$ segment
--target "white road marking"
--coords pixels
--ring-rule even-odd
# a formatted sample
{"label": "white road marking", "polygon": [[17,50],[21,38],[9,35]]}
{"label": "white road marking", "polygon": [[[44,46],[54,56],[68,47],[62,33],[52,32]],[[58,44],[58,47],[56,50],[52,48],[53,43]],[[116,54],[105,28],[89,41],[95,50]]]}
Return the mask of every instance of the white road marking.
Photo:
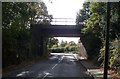
{"label": "white road marking", "polygon": [[45,79],[43,78],[47,77],[48,74],[47,74],[41,79]]}
{"label": "white road marking", "polygon": [[21,72],[21,73],[16,75],[17,77],[25,75],[29,73],[29,71],[25,71]]}
{"label": "white road marking", "polygon": [[[51,70],[53,70],[58,64],[59,63],[63,60],[64,56],[65,55],[63,55],[57,64],[54,65]],[[41,79],[43,79],[49,75],[49,73],[46,73],[44,77]]]}
{"label": "white road marking", "polygon": [[55,64],[52,68],[53,69],[59,64]]}
{"label": "white road marking", "polygon": [[61,58],[60,60],[59,58],[59,62],[52,67],[52,71],[58,64],[59,63],[63,60],[64,56],[64,54]]}

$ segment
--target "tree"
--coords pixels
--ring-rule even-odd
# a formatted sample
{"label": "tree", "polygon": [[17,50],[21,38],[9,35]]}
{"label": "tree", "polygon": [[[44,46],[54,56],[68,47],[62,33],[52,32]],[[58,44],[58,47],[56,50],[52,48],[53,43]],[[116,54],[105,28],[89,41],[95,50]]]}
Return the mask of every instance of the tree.
{"label": "tree", "polygon": [[[90,12],[88,13],[90,13],[89,18],[86,19],[85,22],[86,20],[85,26],[82,30],[83,35],[83,39],[81,39],[85,41],[82,41],[87,51],[89,57],[94,58],[94,61],[98,62],[99,60],[99,63],[103,65],[104,59],[105,47],[104,49],[105,45],[105,40],[106,36],[105,38],[106,16],[106,3],[91,2],[88,7]],[[111,11],[109,12],[111,12],[110,16],[111,14],[110,23],[110,57],[109,57],[110,59],[109,64],[110,68],[112,68],[118,71],[120,70],[120,67],[117,66],[120,65],[119,59],[120,61],[119,56],[120,56],[118,52],[120,51],[118,49],[119,43],[120,29],[118,28],[120,24],[119,25],[120,19],[120,2],[115,2],[117,3],[111,3],[110,8],[111,6]],[[77,19],[77,24],[82,21],[83,22],[85,21],[83,20]],[[79,13],[79,15],[82,15],[80,16],[77,16],[77,18],[80,18],[83,14],[84,17],[84,15],[83,13]],[[85,11],[85,10],[84,6],[82,10],[79,11]],[[87,14],[85,14],[85,15],[89,15]],[[84,18],[85,20],[85,17]],[[92,55],[93,54],[95,55]]]}
{"label": "tree", "polygon": [[69,44],[71,46],[76,46],[76,43],[74,41],[70,41]]}
{"label": "tree", "polygon": [[78,25],[82,22],[86,22],[90,16],[90,12],[89,7],[90,2],[85,2],[83,5],[83,9],[79,10],[79,11],[76,16],[76,24]]}
{"label": "tree", "polygon": [[[85,22],[85,25],[83,29],[82,30],[83,35],[83,39],[80,40],[84,40],[86,41],[82,41],[84,46],[85,46],[86,50],[88,54],[88,58],[93,58],[97,59],[95,58],[96,56],[99,52],[99,50],[101,46],[101,38],[100,40],[101,35],[100,32],[101,34],[100,29],[101,31],[99,24],[101,16],[99,14],[99,10],[96,10],[102,7],[99,7],[99,3],[83,3],[86,4],[87,4],[87,9],[84,7],[83,8],[83,9],[79,11],[85,11],[85,14],[81,13],[78,15],[84,16],[84,20],[82,22]],[[90,16],[88,17],[86,19],[86,16]],[[86,5],[82,5],[84,6]],[[77,21],[79,22],[79,20]],[[81,23],[81,19],[80,21]]]}
{"label": "tree", "polygon": [[[48,23],[50,24],[51,15],[48,15],[47,8],[44,3],[44,2],[40,1],[42,2],[36,3],[38,2],[29,2],[23,3],[25,2],[8,2],[2,3],[2,27],[3,41],[2,39],[3,43],[2,45],[3,51],[3,67],[13,64],[17,63],[19,61],[15,61],[18,59],[22,62],[23,61],[27,59],[28,59],[28,58],[30,54],[30,33],[29,28],[30,30],[30,24],[35,23],[33,24],[42,23]],[[10,62],[11,61],[13,62]]]}
{"label": "tree", "polygon": [[63,41],[63,39],[60,44],[61,47],[65,47],[67,45],[67,41]]}
{"label": "tree", "polygon": [[58,46],[58,42],[59,42],[57,38],[51,37],[50,39],[49,37],[48,44],[48,48],[50,48],[54,46],[54,45],[57,46]]}

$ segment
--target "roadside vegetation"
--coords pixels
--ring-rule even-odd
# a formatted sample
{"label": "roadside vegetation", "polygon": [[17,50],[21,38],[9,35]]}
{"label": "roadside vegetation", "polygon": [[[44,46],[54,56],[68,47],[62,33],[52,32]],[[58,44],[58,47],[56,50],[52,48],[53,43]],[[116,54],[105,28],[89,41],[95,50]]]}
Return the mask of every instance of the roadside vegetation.
{"label": "roadside vegetation", "polygon": [[52,16],[48,14],[47,8],[44,2],[40,1],[39,3],[35,2],[2,2],[2,67],[4,68],[13,65],[17,65],[22,63],[22,62],[30,60],[36,58],[36,56],[34,52],[31,52],[31,48],[32,44],[31,41],[30,24],[50,24],[51,18]]}
{"label": "roadside vegetation", "polygon": [[[85,23],[85,27],[82,30],[84,41],[82,41],[88,54],[88,58],[94,61],[94,63],[98,63],[96,64],[103,67],[104,62],[105,46],[105,40],[106,36],[105,38],[106,22],[106,3],[102,2],[101,3],[99,2],[85,2],[83,5],[83,9],[79,10],[79,11],[77,14],[76,19],[76,23],[78,26],[80,22],[84,22]],[[120,46],[119,48],[120,44],[120,27],[119,29],[120,23],[120,2],[113,2],[112,4],[111,2],[110,9],[111,7],[110,16],[111,16],[110,21],[110,44],[109,48],[110,46],[109,55],[109,68],[114,70],[117,71],[118,74],[120,74]]]}
{"label": "roadside vegetation", "polygon": [[[79,45],[77,44],[73,41],[68,42],[66,41],[61,41],[61,43],[59,43],[58,39],[54,38],[53,37],[51,45],[49,42],[49,51],[53,53],[78,53],[79,49]],[[53,42],[54,42],[54,43],[53,44]]]}

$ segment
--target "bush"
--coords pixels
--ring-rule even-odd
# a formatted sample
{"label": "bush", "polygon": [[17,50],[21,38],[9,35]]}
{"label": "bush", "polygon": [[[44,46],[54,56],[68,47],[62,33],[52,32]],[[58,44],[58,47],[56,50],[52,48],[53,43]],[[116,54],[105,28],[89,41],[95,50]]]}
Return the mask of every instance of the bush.
{"label": "bush", "polygon": [[[78,46],[68,46],[64,47],[52,47],[50,50],[50,52],[55,53],[60,53],[69,52],[77,51],[78,50]],[[76,52],[74,52],[74,53],[75,53]]]}
{"label": "bush", "polygon": [[62,53],[66,50],[65,49],[64,47],[58,47],[54,48],[51,48],[51,52],[56,53]]}
{"label": "bush", "polygon": [[[109,66],[110,68],[116,70],[120,75],[120,53],[118,51],[118,44],[117,46],[115,42],[111,42],[109,50]],[[102,66],[104,63],[104,57],[105,51],[105,47],[103,47],[100,51],[99,59],[98,60],[101,64]]]}

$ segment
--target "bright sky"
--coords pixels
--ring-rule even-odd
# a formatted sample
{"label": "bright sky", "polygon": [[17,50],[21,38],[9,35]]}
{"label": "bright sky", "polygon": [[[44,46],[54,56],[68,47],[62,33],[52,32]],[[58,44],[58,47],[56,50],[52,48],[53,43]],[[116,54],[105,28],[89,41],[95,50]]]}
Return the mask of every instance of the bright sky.
{"label": "bright sky", "polygon": [[[43,0],[45,3],[47,7],[47,9],[49,13],[49,14],[53,15],[53,18],[74,18],[74,22],[76,18],[76,13],[80,10],[78,9],[82,9],[83,2],[86,0]],[[75,37],[77,38],[67,37],[57,37],[60,42],[63,40],[64,41],[69,41],[67,42],[71,41],[75,41],[73,42],[77,43],[79,38]],[[74,23],[76,22],[72,23],[72,24],[76,24]],[[52,2],[52,3],[49,2],[53,1]]]}

